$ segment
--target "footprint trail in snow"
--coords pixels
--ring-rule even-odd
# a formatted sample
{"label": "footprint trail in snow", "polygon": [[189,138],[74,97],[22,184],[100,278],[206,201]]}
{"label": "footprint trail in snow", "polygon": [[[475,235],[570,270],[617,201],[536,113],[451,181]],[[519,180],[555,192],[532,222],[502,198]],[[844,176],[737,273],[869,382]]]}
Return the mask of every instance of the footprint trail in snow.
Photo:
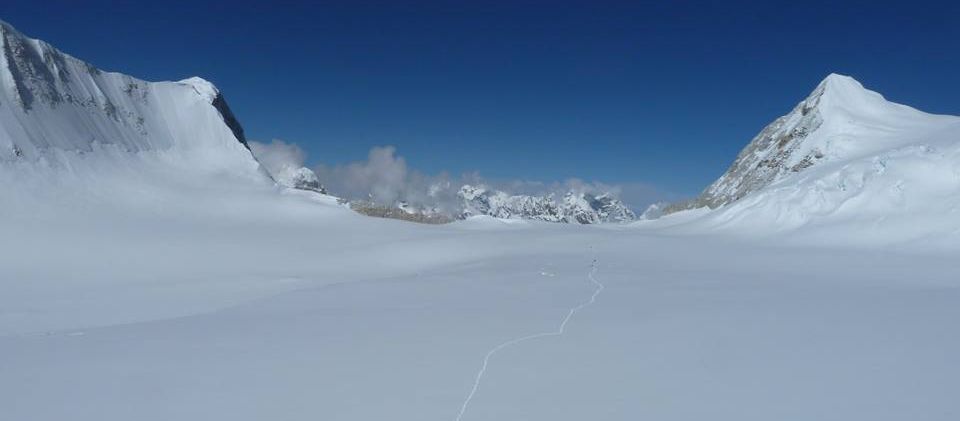
{"label": "footprint trail in snow", "polygon": [[527,341],[545,337],[562,336],[564,333],[567,325],[576,313],[594,303],[599,295],[604,290],[605,286],[594,277],[598,269],[597,260],[594,258],[587,276],[589,280],[595,287],[593,292],[589,299],[573,307],[569,310],[557,329],[553,331],[534,334],[510,340],[500,344],[493,348],[485,355],[480,369],[477,373],[472,389],[464,401],[456,418],[456,421],[461,421],[465,414],[472,400],[478,391],[483,378],[489,365],[490,361],[495,354],[504,349],[521,343]]}

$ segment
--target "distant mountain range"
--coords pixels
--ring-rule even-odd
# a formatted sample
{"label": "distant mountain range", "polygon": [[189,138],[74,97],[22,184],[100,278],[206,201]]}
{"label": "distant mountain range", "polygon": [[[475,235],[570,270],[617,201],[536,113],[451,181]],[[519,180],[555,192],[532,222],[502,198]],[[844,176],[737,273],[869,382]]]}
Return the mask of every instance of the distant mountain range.
{"label": "distant mountain range", "polygon": [[[175,185],[205,188],[211,182],[230,182],[229,186],[274,185],[325,193],[321,179],[307,168],[285,167],[268,172],[251,152],[241,126],[220,91],[208,81],[196,77],[176,82],[147,82],[123,74],[102,71],[39,40],[28,38],[8,24],[0,21],[0,177],[0,194],[8,198],[48,189],[47,197],[82,194],[82,189],[97,190],[96,198],[149,195],[146,186],[173,180]],[[695,224],[746,232],[756,230],[766,232],[816,226],[840,226],[897,233],[901,237],[960,229],[960,117],[929,114],[889,101],[847,76],[831,74],[789,113],[768,125],[745,147],[728,170],[692,201],[651,208],[642,219],[699,209]],[[540,195],[513,194],[486,186],[462,185],[449,192],[456,203],[443,209],[429,204],[353,202],[350,207],[367,214],[428,222],[444,222],[478,215],[576,224],[621,223],[637,219],[636,215],[611,193],[572,190]]]}
{"label": "distant mountain range", "polygon": [[463,211],[460,217],[467,217],[475,215],[487,215],[499,218],[518,218],[554,222],[587,224],[606,223],[620,223],[632,221],[637,217],[624,203],[609,193],[594,193],[571,190],[560,195],[553,193],[542,195],[513,195],[497,190],[479,186],[465,185],[458,191],[458,197],[463,200]]}
{"label": "distant mountain range", "polygon": [[400,202],[390,205],[377,204],[370,201],[353,201],[350,206],[359,212],[373,216],[384,217],[431,223],[443,223],[482,215],[505,219],[521,219],[560,223],[590,224],[607,223],[623,223],[635,220],[636,216],[625,204],[609,193],[596,194],[588,192],[569,190],[562,194],[552,193],[541,195],[526,195],[510,194],[503,191],[482,186],[464,185],[457,192],[458,203],[454,211],[445,211],[436,207],[414,205],[406,202]]}

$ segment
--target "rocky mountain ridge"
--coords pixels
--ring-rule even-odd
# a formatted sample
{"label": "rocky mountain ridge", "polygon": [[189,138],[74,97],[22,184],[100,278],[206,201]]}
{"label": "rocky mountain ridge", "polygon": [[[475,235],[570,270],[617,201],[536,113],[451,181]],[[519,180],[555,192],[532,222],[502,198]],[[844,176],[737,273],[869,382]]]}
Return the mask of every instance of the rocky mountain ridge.
{"label": "rocky mountain ridge", "polygon": [[694,208],[719,208],[780,182],[803,173],[810,168],[872,154],[897,145],[907,138],[918,136],[939,124],[949,123],[953,117],[930,115],[907,106],[890,102],[878,93],[868,90],[852,77],[830,73],[809,95],[789,112],[764,128],[738,155],[728,170],[692,201],[666,206],[665,213]]}
{"label": "rocky mountain ridge", "polygon": [[588,224],[605,223],[623,223],[636,219],[636,215],[621,201],[608,192],[599,194],[569,190],[559,197],[555,192],[542,195],[517,195],[481,186],[463,185],[458,193],[458,197],[462,199],[464,209],[459,217],[463,218],[476,215],[484,215],[508,219],[528,219],[552,222]]}

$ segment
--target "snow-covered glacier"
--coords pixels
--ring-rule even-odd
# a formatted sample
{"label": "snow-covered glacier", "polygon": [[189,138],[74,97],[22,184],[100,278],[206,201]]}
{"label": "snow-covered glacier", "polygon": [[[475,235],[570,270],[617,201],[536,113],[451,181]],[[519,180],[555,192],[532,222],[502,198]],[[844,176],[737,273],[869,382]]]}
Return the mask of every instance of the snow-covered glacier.
{"label": "snow-covered glacier", "polygon": [[[440,226],[360,216],[328,196],[306,189],[280,189],[252,155],[220,92],[204,81],[148,82],[96,69],[2,23],[0,122],[0,420],[81,420],[518,420],[956,420],[959,414],[960,282],[955,274],[958,234],[948,230],[956,187],[955,118],[929,115],[887,103],[849,79],[833,75],[792,115],[768,129],[711,192],[715,209],[682,212],[635,224],[560,224],[478,215]],[[475,204],[506,212],[569,207],[550,214],[574,218],[588,208],[616,219],[623,211],[611,200],[573,196],[546,203],[491,193]],[[282,185],[309,187],[317,180],[295,167],[268,168]],[[831,225],[829,241],[799,244],[787,241],[816,224]],[[853,232],[884,235],[883,245],[841,246]],[[893,241],[892,222],[910,236],[914,241]]]}

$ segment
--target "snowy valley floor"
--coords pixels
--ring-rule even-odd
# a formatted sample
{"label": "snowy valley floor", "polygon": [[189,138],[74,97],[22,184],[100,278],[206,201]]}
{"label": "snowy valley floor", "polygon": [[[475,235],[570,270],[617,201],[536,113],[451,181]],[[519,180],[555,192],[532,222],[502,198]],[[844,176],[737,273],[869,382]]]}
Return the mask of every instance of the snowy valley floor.
{"label": "snowy valley floor", "polygon": [[[361,217],[305,197],[288,197],[285,204],[226,214],[206,214],[201,203],[175,219],[89,216],[81,209],[67,219],[22,215],[5,218],[0,278],[0,420],[456,420],[488,352],[511,340],[546,333],[499,349],[492,357],[461,420],[954,420],[960,417],[960,328],[960,280],[957,260],[950,254],[774,245],[775,241],[671,233],[670,228],[571,226],[475,220],[444,226],[427,226]],[[562,335],[552,335],[572,309],[587,302],[568,321]],[[595,258],[601,293],[589,276]]]}

